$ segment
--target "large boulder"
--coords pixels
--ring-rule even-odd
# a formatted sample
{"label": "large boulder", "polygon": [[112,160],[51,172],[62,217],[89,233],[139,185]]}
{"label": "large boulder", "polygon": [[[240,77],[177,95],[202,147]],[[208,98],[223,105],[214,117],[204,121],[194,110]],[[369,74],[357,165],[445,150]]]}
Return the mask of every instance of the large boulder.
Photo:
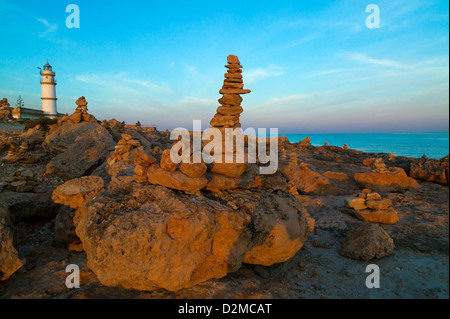
{"label": "large boulder", "polygon": [[421,186],[414,178],[408,177],[404,170],[400,168],[392,168],[385,171],[374,171],[363,173],[356,173],[354,177],[356,182],[362,187],[371,189],[378,192],[404,192],[411,189],[417,189]]}
{"label": "large boulder", "polygon": [[93,196],[100,192],[104,189],[104,182],[102,178],[98,176],[86,176],[80,178],[71,180],[57,187],[52,194],[52,198],[54,202],[69,206],[74,209],[78,209],[83,207],[86,201]]}
{"label": "large boulder", "polygon": [[220,278],[240,268],[243,262],[254,264],[269,265],[282,262],[294,256],[306,240],[313,227],[313,220],[304,212],[300,202],[289,194],[277,195],[261,191],[236,191],[221,198],[186,195],[157,185],[145,185],[133,182],[101,193],[91,199],[86,203],[76,230],[86,252],[89,266],[104,285],[121,287],[129,289],[148,290],[162,288],[172,291],[193,286],[212,278]]}
{"label": "large boulder", "polygon": [[410,169],[410,176],[417,179],[430,182],[434,182],[442,184],[449,184],[449,160],[448,156],[441,159],[442,160],[430,159],[424,157],[417,162],[412,162]]}
{"label": "large boulder", "polygon": [[66,122],[60,126],[51,134],[46,137],[43,143],[44,148],[45,148],[55,155],[57,155],[66,151],[78,140],[83,137],[90,137],[94,139],[101,140],[110,146],[114,146],[115,143],[110,133],[104,128],[96,122],[86,122],[76,123]]}
{"label": "large boulder", "polygon": [[208,181],[204,176],[193,178],[188,176],[184,174],[180,171],[175,171],[173,172],[165,170],[161,168],[150,169],[147,173],[148,181],[153,184],[160,185],[174,189],[179,190],[190,193],[194,193],[205,187]]}
{"label": "large boulder", "polygon": [[350,231],[347,235],[341,247],[340,252],[343,256],[354,259],[361,259],[365,261],[368,261],[375,258],[381,258],[389,255],[393,253],[395,246],[392,238],[385,232],[383,228],[375,224],[364,224]]}
{"label": "large boulder", "polygon": [[98,139],[90,137],[83,137],[76,140],[65,152],[58,155],[53,158],[52,159],[47,166],[46,173],[52,175],[56,175],[64,180],[68,180],[91,174],[95,169],[102,165],[102,164],[107,158],[110,152],[111,148],[110,144]]}
{"label": "large boulder", "polygon": [[310,169],[307,165],[303,164],[299,165],[294,165],[290,164],[281,168],[281,170],[288,178],[290,183],[299,191],[304,194],[309,195],[338,195],[338,190],[335,184],[325,177],[319,173]]}
{"label": "large boulder", "polygon": [[55,131],[48,135],[43,143],[44,147],[56,156],[50,162],[47,166],[47,173],[68,180],[90,174],[106,160],[110,152],[114,150],[115,142],[109,132],[96,122],[85,122],[75,123],[68,121],[59,126]]}
{"label": "large boulder", "polygon": [[16,271],[23,266],[23,261],[19,259],[17,250],[13,245],[13,235],[12,226],[9,215],[8,209],[4,205],[0,204],[0,280],[2,281],[7,279]]}

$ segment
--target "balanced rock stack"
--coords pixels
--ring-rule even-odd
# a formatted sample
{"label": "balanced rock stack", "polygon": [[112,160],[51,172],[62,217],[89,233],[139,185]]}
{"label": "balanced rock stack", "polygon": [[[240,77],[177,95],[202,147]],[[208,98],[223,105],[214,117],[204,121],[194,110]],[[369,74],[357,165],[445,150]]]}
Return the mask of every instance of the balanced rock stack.
{"label": "balanced rock stack", "polygon": [[[146,182],[146,180],[139,179],[140,176],[146,174],[138,174],[137,178],[132,174],[136,172],[141,172],[138,168],[142,165],[149,165],[155,162],[156,160],[151,152],[145,149],[149,147],[149,143],[137,134],[132,135],[125,133],[121,133],[122,138],[115,147],[115,150],[107,161],[106,171],[111,177],[111,183],[108,187],[112,188],[135,179],[142,182]],[[141,163],[142,160],[145,164]]]}
{"label": "balanced rock stack", "polygon": [[96,118],[92,115],[88,113],[87,102],[84,96],[81,96],[76,102],[77,107],[75,111],[72,115],[65,115],[59,122],[59,124],[61,124],[68,121],[75,123],[79,123],[83,121],[86,122],[97,122]]}
{"label": "balanced rock stack", "polygon": [[355,173],[354,177],[356,182],[360,185],[361,188],[371,189],[378,192],[404,192],[411,189],[417,189],[421,187],[415,179],[408,176],[402,167],[387,167],[382,158],[371,158],[363,161],[364,165],[372,169],[370,172],[360,173]]}
{"label": "balanced rock stack", "polygon": [[8,190],[15,192],[32,192],[39,183],[37,181],[32,171],[23,169],[19,169],[6,178],[5,178],[3,182],[3,186],[0,185],[0,189],[4,187]]}
{"label": "balanced rock stack", "polygon": [[5,98],[4,97],[1,101],[0,99],[0,119],[4,119],[9,120],[7,119],[12,119],[12,115],[10,105],[8,102],[9,101]]}
{"label": "balanced rock stack", "polygon": [[241,127],[239,120],[240,115],[243,111],[241,104],[242,100],[241,94],[247,94],[252,91],[242,88],[244,87],[241,66],[238,57],[230,54],[227,58],[228,64],[224,67],[228,68],[228,72],[225,74],[225,78],[223,86],[219,93],[224,96],[218,102],[222,105],[218,107],[216,114],[210,123],[212,127],[221,128],[237,128]]}
{"label": "balanced rock stack", "polygon": [[373,193],[372,190],[364,189],[361,194],[354,195],[357,198],[350,198],[345,200],[346,205],[341,211],[348,214],[353,215],[359,219],[362,220],[375,223],[390,224],[394,224],[398,222],[399,218],[396,211],[392,207],[392,201],[389,199],[382,199],[381,195],[377,193]]}

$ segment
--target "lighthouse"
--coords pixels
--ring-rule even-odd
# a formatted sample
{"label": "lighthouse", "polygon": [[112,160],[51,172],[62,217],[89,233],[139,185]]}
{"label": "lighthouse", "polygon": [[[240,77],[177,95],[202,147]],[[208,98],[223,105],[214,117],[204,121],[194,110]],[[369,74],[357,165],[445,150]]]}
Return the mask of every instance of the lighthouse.
{"label": "lighthouse", "polygon": [[56,86],[57,84],[55,78],[55,72],[53,72],[52,67],[47,61],[40,73],[42,77],[41,82],[42,98],[41,96],[42,104],[42,110],[44,115],[51,118],[55,118],[58,116],[57,109]]}

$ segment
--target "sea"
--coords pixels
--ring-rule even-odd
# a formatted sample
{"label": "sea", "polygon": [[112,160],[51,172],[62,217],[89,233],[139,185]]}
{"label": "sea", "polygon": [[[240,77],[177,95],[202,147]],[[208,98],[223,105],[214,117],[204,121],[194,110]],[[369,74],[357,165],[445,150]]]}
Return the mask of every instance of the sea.
{"label": "sea", "polygon": [[449,133],[366,133],[364,134],[279,134],[287,137],[291,143],[298,142],[307,137],[311,137],[311,144],[314,146],[322,146],[326,141],[330,145],[342,147],[346,142],[349,148],[365,152],[374,153],[393,153],[398,156],[419,158],[425,155],[429,158],[440,159],[449,154]]}

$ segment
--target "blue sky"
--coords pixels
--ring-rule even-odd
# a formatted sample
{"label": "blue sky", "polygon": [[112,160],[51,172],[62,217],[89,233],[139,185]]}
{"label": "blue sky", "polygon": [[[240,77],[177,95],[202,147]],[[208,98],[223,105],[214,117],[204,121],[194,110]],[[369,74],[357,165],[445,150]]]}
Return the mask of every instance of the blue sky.
{"label": "blue sky", "polygon": [[[130,123],[140,122],[146,125],[156,125],[161,129],[180,127],[192,128],[192,119],[201,119],[205,129],[218,106],[227,54],[238,55],[242,64],[245,87],[253,91],[244,97],[241,122],[244,127],[277,127],[283,133],[421,132],[449,132],[449,9],[447,1],[241,1],[130,1],[126,2],[73,0],[69,1],[42,1],[0,0],[0,97],[8,97],[12,106],[20,94],[28,107],[40,109],[40,90],[38,66],[43,66],[48,58],[57,74],[58,112],[73,113],[77,97],[86,96],[90,113],[101,119],[115,118]],[[381,22],[379,29],[368,29],[365,24],[366,16],[365,7],[371,3],[379,5]],[[66,29],[66,6],[73,3],[80,7],[80,29]]]}

